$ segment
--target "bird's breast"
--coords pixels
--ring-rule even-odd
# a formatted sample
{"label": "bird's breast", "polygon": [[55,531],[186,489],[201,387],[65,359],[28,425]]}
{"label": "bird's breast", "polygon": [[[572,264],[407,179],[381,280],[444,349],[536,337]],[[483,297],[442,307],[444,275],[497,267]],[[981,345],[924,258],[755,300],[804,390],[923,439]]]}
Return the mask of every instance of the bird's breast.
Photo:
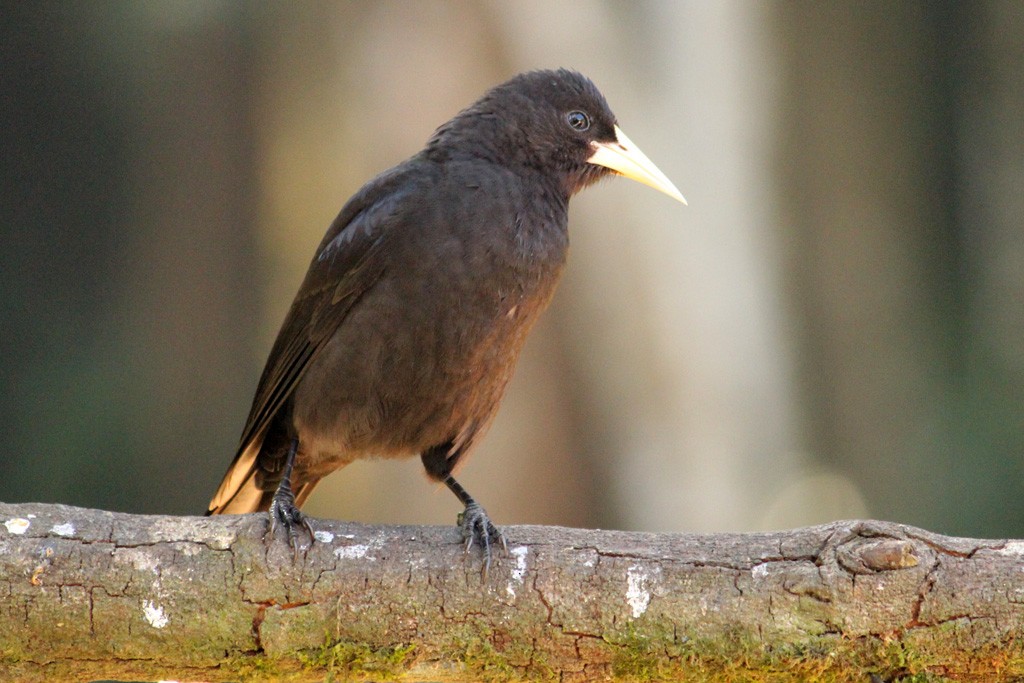
{"label": "bird's breast", "polygon": [[[327,460],[353,457],[411,455],[486,426],[497,408],[530,328],[551,300],[565,261],[568,243],[564,216],[550,209],[538,210],[527,202],[494,200],[483,194],[476,203],[470,193],[463,204],[444,201],[445,213],[425,211],[421,224],[394,238],[381,279],[365,293],[312,364],[296,391],[294,416],[301,440]],[[497,191],[484,185],[475,192]]]}

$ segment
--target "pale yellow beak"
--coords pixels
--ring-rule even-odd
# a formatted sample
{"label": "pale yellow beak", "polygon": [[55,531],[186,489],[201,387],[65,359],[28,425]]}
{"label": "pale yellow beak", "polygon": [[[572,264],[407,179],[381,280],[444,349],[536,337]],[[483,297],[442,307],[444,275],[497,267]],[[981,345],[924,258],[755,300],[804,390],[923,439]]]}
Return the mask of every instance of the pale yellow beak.
{"label": "pale yellow beak", "polygon": [[645,184],[666,194],[685,204],[686,200],[676,187],[624,133],[619,127],[615,126],[616,141],[607,143],[601,142],[590,143],[593,151],[587,162],[608,168],[626,177]]}

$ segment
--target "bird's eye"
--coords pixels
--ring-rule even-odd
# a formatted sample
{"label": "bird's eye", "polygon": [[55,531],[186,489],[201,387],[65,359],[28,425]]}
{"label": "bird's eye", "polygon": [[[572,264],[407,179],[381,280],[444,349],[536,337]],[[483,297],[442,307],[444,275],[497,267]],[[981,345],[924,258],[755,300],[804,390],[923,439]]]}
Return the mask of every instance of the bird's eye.
{"label": "bird's eye", "polygon": [[566,121],[572,128],[578,131],[585,131],[589,128],[591,124],[589,116],[583,112],[579,111],[572,111],[566,115]]}

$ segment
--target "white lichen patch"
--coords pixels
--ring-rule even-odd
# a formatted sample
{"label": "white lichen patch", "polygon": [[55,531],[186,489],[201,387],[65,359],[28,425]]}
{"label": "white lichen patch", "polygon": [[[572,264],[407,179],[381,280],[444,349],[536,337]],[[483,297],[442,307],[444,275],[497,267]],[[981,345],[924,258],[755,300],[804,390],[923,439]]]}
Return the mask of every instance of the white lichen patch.
{"label": "white lichen patch", "polygon": [[524,546],[520,546],[511,549],[509,552],[515,560],[515,565],[512,569],[510,575],[510,580],[506,586],[506,592],[510,598],[515,599],[516,595],[515,587],[523,585],[525,576],[527,569],[527,563],[528,547]]}
{"label": "white lichen patch", "polygon": [[651,598],[648,588],[649,576],[643,566],[633,565],[627,569],[627,582],[626,599],[631,609],[632,618],[639,618],[647,611]]}
{"label": "white lichen patch", "polygon": [[135,570],[151,572],[155,574],[158,573],[159,561],[148,550],[137,548],[120,548],[115,551],[114,556],[115,561],[119,563],[130,564]]}
{"label": "white lichen patch", "polygon": [[752,567],[751,574],[753,578],[764,578],[768,576],[769,572],[768,563],[761,563]]}
{"label": "white lichen patch", "polygon": [[75,534],[76,530],[73,524],[69,522],[58,524],[51,526],[50,533],[63,537],[70,537]]}
{"label": "white lichen patch", "polygon": [[317,542],[329,544],[333,542],[335,536],[332,532],[323,530],[318,530],[314,532],[314,538]]}
{"label": "white lichen patch", "polygon": [[370,545],[359,544],[357,545],[339,547],[334,550],[334,555],[341,559],[353,559],[364,558],[370,550]]}
{"label": "white lichen patch", "polygon": [[158,629],[164,628],[168,624],[168,619],[162,606],[155,604],[152,601],[146,600],[142,603],[144,617],[151,626]]}
{"label": "white lichen patch", "polygon": [[16,535],[21,535],[25,533],[29,527],[31,523],[28,519],[22,518],[13,518],[3,522],[9,533]]}
{"label": "white lichen patch", "polygon": [[196,543],[184,542],[173,544],[174,549],[186,557],[193,557],[198,555],[201,553],[204,546]]}
{"label": "white lichen patch", "polygon": [[1018,540],[1011,540],[1006,542],[1004,546],[995,550],[995,552],[1003,555],[1018,556],[1024,556],[1024,541]]}

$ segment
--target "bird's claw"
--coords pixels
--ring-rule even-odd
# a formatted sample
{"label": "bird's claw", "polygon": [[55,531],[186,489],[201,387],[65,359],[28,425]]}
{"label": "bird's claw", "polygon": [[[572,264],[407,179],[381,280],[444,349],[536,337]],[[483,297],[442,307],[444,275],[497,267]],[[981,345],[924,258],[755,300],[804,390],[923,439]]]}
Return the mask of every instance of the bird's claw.
{"label": "bird's claw", "polygon": [[307,518],[294,503],[294,499],[287,496],[274,495],[269,510],[269,523],[267,532],[263,540],[268,546],[275,540],[278,524],[285,527],[287,534],[288,542],[293,551],[293,559],[297,559],[298,547],[296,527],[302,525],[310,535],[310,546],[314,542],[315,538],[313,530]]}
{"label": "bird's claw", "polygon": [[482,569],[482,576],[486,579],[491,563],[492,546],[500,542],[503,552],[507,554],[507,545],[504,535],[490,520],[485,510],[478,504],[474,502],[466,506],[465,510],[460,514],[459,519],[466,552],[470,551],[477,544],[481,549],[484,561]]}

